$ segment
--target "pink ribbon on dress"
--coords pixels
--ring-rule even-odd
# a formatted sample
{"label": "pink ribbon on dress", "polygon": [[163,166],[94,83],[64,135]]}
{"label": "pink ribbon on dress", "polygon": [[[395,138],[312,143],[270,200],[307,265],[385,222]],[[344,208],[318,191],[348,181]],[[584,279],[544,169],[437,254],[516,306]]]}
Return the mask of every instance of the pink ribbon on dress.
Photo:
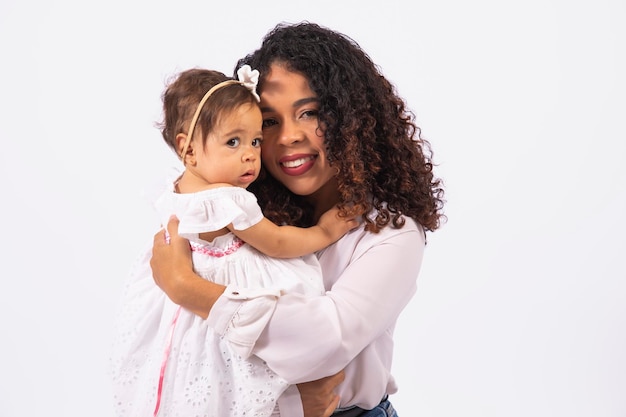
{"label": "pink ribbon on dress", "polygon": [[[173,336],[177,320],[181,311],[182,307],[179,306],[171,322],[165,350],[161,367],[158,386],[156,404],[153,417],[157,416],[160,406],[161,401],[163,384],[166,366],[170,355]],[[211,248],[207,248],[194,242],[190,242],[190,247],[192,251],[201,253],[208,256],[216,257],[220,257],[232,254],[244,244],[245,242],[235,237],[232,243],[225,249]],[[165,236],[168,241],[170,236]]]}
{"label": "pink ribbon on dress", "polygon": [[158,413],[160,407],[162,392],[163,383],[164,379],[165,371],[171,349],[172,341],[176,323],[182,308],[180,305],[175,314],[170,326],[167,343],[165,350],[160,372],[158,387],[156,404],[153,416],[156,417]]}

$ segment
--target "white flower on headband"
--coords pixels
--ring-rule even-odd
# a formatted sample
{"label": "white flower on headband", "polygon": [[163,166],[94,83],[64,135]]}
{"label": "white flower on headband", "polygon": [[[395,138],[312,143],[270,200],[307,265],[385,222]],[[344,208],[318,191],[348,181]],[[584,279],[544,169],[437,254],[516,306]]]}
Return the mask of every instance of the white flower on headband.
{"label": "white flower on headband", "polygon": [[257,86],[260,74],[258,70],[252,70],[249,65],[245,65],[238,69],[237,74],[238,79],[252,94],[258,102],[260,102],[260,98],[256,91]]}

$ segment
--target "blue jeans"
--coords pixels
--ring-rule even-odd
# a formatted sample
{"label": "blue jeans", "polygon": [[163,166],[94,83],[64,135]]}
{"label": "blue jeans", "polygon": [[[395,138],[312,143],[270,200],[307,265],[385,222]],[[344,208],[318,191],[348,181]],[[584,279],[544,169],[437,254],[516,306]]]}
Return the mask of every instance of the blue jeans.
{"label": "blue jeans", "polygon": [[359,417],[398,417],[398,415],[389,400],[390,399],[385,399],[377,406],[373,409],[366,412]]}

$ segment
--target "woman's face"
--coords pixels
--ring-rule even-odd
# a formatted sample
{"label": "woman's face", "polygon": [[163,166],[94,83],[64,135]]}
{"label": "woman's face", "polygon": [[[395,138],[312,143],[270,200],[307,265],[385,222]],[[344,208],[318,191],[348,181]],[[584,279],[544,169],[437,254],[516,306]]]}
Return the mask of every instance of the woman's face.
{"label": "woman's face", "polygon": [[305,77],[299,73],[289,71],[279,64],[272,64],[263,84],[260,104],[263,120],[263,140],[261,158],[266,169],[292,192],[298,195],[310,197],[313,203],[319,206],[320,202],[335,204],[338,200],[338,190],[334,177],[336,172],[327,159],[323,133],[319,125],[318,117],[319,101],[315,93],[311,90]]}

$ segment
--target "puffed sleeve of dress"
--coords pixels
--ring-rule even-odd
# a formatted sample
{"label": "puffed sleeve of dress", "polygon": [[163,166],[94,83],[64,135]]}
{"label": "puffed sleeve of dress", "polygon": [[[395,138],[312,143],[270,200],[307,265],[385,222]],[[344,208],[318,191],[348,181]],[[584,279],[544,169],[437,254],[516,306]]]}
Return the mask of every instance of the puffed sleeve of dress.
{"label": "puffed sleeve of dress", "polygon": [[180,236],[190,239],[197,238],[197,233],[219,230],[230,224],[237,230],[244,230],[256,224],[262,220],[263,216],[261,209],[258,205],[256,197],[248,191],[240,187],[228,186],[214,188],[194,193],[179,194],[174,192],[172,185],[172,189],[161,194],[154,204],[155,208],[160,216],[163,224],[167,224],[170,215],[176,214],[180,222],[178,231]]}
{"label": "puffed sleeve of dress", "polygon": [[368,345],[391,328],[416,291],[416,283],[422,260],[425,242],[422,228],[408,218],[403,229],[386,228],[376,234],[364,231],[362,227],[350,232],[337,242],[322,251],[320,257],[327,291],[324,296],[308,297],[296,294],[249,292],[244,288],[228,287],[213,307],[208,317],[209,325],[229,340],[242,356],[256,354],[267,362],[271,369],[292,384],[316,379],[333,374],[342,369]]}

